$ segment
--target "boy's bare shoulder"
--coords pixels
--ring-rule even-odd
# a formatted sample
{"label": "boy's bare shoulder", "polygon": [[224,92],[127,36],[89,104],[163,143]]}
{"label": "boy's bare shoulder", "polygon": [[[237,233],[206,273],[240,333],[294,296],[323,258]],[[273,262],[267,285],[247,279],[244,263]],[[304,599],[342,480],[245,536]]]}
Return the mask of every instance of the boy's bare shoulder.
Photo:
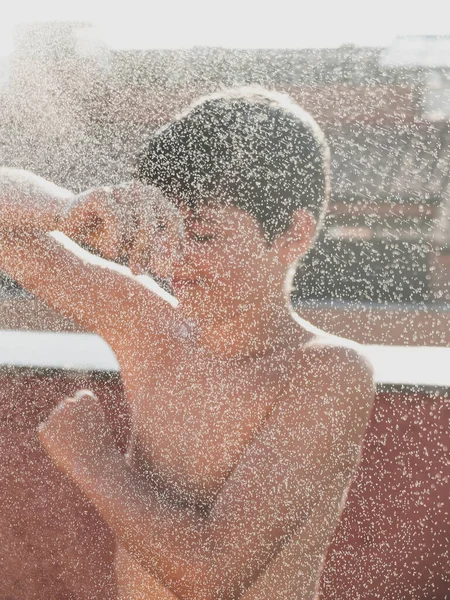
{"label": "boy's bare shoulder", "polygon": [[300,347],[298,358],[298,371],[296,375],[301,384],[313,386],[318,383],[323,390],[334,388],[337,392],[340,388],[343,393],[347,394],[349,398],[354,395],[372,398],[374,391],[374,371],[373,366],[364,351],[364,347],[358,343],[348,339],[331,334],[319,329],[299,318],[299,325],[310,333],[310,339]]}
{"label": "boy's bare shoulder", "polygon": [[366,355],[362,345],[352,340],[331,334],[316,327],[295,314],[294,319],[301,330],[308,333],[310,337],[300,348],[301,355],[310,356],[323,357],[323,360],[335,360],[339,362],[356,361],[369,365],[371,364]]}

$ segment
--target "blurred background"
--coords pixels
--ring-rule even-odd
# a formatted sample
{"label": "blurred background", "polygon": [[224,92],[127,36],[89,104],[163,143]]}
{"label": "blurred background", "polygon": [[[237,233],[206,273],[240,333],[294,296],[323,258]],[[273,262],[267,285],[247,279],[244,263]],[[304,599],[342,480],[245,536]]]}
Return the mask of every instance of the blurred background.
{"label": "blurred background", "polygon": [[[0,28],[0,164],[26,168],[76,192],[101,184],[117,183],[132,178],[136,156],[150,133],[198,96],[231,85],[258,84],[287,93],[314,116],[326,132],[332,155],[332,200],[323,233],[297,273],[293,303],[304,317],[332,332],[366,343],[405,345],[450,345],[450,37],[438,29],[446,26],[445,7],[428,4],[425,11],[383,2],[362,9],[349,0],[336,6],[311,7],[304,11],[282,2],[276,11],[232,2],[214,9],[199,1],[176,7],[172,4],[141,12],[132,4],[115,14],[87,6],[63,10],[40,6],[21,12],[18,6]],[[63,330],[75,328],[24,294],[12,281],[2,277],[0,327]],[[23,22],[24,16],[38,20]]]}

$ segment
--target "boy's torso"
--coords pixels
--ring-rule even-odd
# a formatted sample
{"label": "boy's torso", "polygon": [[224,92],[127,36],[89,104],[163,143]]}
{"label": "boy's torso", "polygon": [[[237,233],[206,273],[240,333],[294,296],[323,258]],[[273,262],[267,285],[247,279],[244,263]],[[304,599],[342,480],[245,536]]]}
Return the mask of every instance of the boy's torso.
{"label": "boy's torso", "polygon": [[[176,318],[173,323],[153,323],[151,330],[162,333],[147,335],[143,332],[134,331],[128,340],[124,337],[118,349],[114,348],[118,356],[131,414],[131,440],[128,452],[130,462],[156,486],[172,496],[173,501],[200,506],[210,504],[239,460],[245,447],[263,426],[270,412],[277,403],[287,397],[293,369],[301,369],[306,360],[308,348],[316,343],[317,336],[298,327],[298,347],[282,347],[265,357],[244,361],[214,360],[191,340],[177,335],[180,325]],[[141,569],[124,550],[119,549],[116,562],[117,575],[122,597],[131,600],[142,598],[171,598],[172,594]]]}

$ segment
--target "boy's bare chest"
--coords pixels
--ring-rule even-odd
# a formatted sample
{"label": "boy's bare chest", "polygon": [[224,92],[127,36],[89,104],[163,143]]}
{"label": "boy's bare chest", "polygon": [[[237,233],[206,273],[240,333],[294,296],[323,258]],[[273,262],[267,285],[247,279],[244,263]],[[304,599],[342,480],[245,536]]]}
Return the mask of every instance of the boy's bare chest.
{"label": "boy's bare chest", "polygon": [[128,400],[132,409],[132,437],[130,455],[135,465],[159,478],[163,486],[176,487],[181,493],[207,497],[219,489],[240,458],[245,447],[264,425],[270,411],[286,392],[289,368],[285,363],[282,370],[275,364],[263,361],[236,366],[202,359],[199,355],[181,353],[159,364],[145,365],[134,373],[135,379]]}

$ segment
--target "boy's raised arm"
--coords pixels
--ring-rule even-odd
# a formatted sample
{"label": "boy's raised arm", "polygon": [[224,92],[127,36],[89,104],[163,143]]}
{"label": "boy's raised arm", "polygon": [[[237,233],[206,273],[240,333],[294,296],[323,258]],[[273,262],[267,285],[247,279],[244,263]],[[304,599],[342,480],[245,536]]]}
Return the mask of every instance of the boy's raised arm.
{"label": "boy's raised arm", "polygon": [[[0,268],[26,289],[58,312],[74,320],[88,330],[98,333],[107,339],[115,335],[115,329],[123,319],[114,317],[125,311],[131,315],[146,315],[167,305],[166,301],[151,292],[137,281],[125,267],[116,267],[106,261],[97,260],[86,252],[74,253],[48,233],[57,229],[64,230],[64,220],[78,199],[72,193],[26,171],[16,169],[0,168]],[[111,232],[104,231],[101,243],[107,258],[115,259],[118,246],[111,227]],[[76,230],[72,236],[77,241],[85,241],[87,234],[77,236]]]}

